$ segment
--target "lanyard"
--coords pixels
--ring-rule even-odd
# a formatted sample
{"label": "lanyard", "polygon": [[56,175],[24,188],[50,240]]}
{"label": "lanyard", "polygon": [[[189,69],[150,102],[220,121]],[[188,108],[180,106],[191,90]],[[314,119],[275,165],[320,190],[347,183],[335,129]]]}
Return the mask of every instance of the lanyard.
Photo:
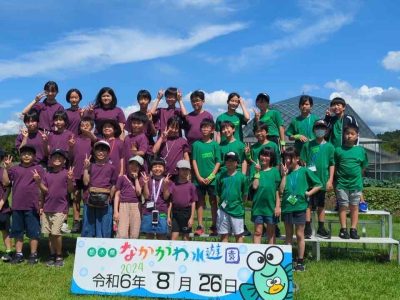
{"label": "lanyard", "polygon": [[296,188],[298,179],[298,175],[299,173],[297,169],[295,172],[295,175],[291,174],[293,175],[289,177],[289,192],[292,194],[290,195],[295,195]]}
{"label": "lanyard", "polygon": [[[314,152],[311,148],[311,161],[312,165],[316,165],[317,158],[318,158],[322,149],[326,143],[326,141],[323,141],[322,143],[318,145],[318,149],[318,151]],[[313,147],[313,148],[317,148],[317,147]]]}
{"label": "lanyard", "polygon": [[159,197],[160,193],[164,178],[162,178],[159,183],[159,185],[157,189],[157,192],[155,192],[156,186],[155,180],[153,178],[152,182],[153,186],[152,187],[152,193],[153,201],[156,205],[156,203]]}
{"label": "lanyard", "polygon": [[169,155],[170,152],[174,146],[175,143],[177,139],[173,139],[175,140],[173,141],[171,146],[169,148],[168,144],[168,140],[166,141],[165,146],[167,152],[163,158],[165,161]]}

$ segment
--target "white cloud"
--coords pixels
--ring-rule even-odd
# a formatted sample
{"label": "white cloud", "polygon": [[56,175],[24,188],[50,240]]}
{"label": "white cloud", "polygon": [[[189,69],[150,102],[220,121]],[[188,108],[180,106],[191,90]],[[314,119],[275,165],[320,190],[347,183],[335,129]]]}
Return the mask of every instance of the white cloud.
{"label": "white cloud", "polygon": [[301,89],[301,92],[304,93],[310,93],[310,92],[315,90],[319,90],[321,88],[317,85],[313,84],[304,84]]}
{"label": "white cloud", "polygon": [[299,18],[294,18],[296,19],[279,19],[274,22],[272,26],[284,32],[292,32],[296,30],[302,22],[303,21]]}
{"label": "white cloud", "polygon": [[246,25],[242,23],[232,23],[225,25],[214,25],[204,26],[188,33],[186,37],[172,36],[171,34],[149,33],[134,29],[118,28],[107,28],[89,32],[74,32],[57,41],[47,44],[40,50],[24,54],[14,59],[0,61],[0,81],[9,78],[27,77],[61,71],[74,71],[89,72],[101,69],[111,65],[141,61],[162,57],[176,55],[217,37],[236,31],[244,29]]}
{"label": "white cloud", "polygon": [[19,104],[23,102],[23,100],[19,99],[8,99],[10,100],[6,100],[0,101],[0,109],[10,108],[16,106],[14,105]]}
{"label": "white cloud", "polygon": [[123,110],[123,111],[126,117],[127,117],[132,113],[137,111],[141,109],[140,108],[139,105],[135,104],[133,104],[133,105],[125,107],[120,108]]}
{"label": "white cloud", "polygon": [[24,125],[21,119],[20,118],[20,113],[14,112],[13,114],[12,112],[12,117],[11,119],[6,121],[7,122],[0,122],[0,135],[18,134],[20,130],[20,129],[24,127]]}
{"label": "white cloud", "polygon": [[300,7],[306,10],[315,14],[321,14],[327,11],[334,10],[335,8],[335,1],[333,0],[300,0],[299,3]]}
{"label": "white cloud", "polygon": [[400,71],[400,51],[389,51],[385,57],[382,61],[382,65],[383,65],[385,69],[393,71]]}
{"label": "white cloud", "polygon": [[356,88],[352,87],[348,82],[340,80],[326,83],[324,87],[335,90],[330,96],[331,99],[338,96],[344,98],[351,106],[366,122],[374,132],[378,133],[386,131],[390,131],[399,129],[398,118],[400,114],[400,90],[392,87],[387,88],[377,87],[369,87],[366,85]]}

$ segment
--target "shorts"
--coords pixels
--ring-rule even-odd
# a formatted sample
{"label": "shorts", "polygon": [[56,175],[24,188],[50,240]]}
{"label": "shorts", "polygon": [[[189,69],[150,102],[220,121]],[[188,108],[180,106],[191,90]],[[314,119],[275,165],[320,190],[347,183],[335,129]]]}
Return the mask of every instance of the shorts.
{"label": "shorts", "polygon": [[10,228],[11,211],[7,213],[0,213],[0,230],[3,231],[9,232]]}
{"label": "shorts", "polygon": [[207,193],[210,196],[215,196],[215,186],[213,185],[197,185],[196,188],[197,194],[199,198],[201,197],[205,197]]}
{"label": "shorts", "polygon": [[191,207],[186,207],[188,208],[173,208],[172,211],[172,232],[177,232],[187,234],[192,232],[192,227],[188,227],[188,222],[191,216]]}
{"label": "shorts", "polygon": [[263,216],[257,215],[259,216],[252,216],[252,222],[256,224],[262,224],[275,225],[279,223],[279,217],[271,216]]}
{"label": "shorts", "polygon": [[217,214],[217,230],[220,235],[233,233],[235,236],[242,235],[244,232],[244,221],[243,217],[238,218],[234,217],[231,216],[221,209],[219,207]]}
{"label": "shorts", "polygon": [[91,207],[84,203],[83,212],[83,220],[81,237],[92,237],[107,238],[111,238],[112,234],[112,228],[113,224],[112,219],[113,218],[112,211],[112,205],[109,205],[103,208]]}
{"label": "shorts", "polygon": [[36,210],[14,210],[12,213],[12,217],[10,237],[19,239],[23,239],[24,233],[26,233],[27,237],[31,239],[38,239],[40,236],[40,220],[39,215]]}
{"label": "shorts", "polygon": [[41,230],[43,234],[59,235],[63,234],[61,232],[61,228],[65,219],[67,215],[61,212],[54,213],[46,212],[41,217]]}
{"label": "shorts", "polygon": [[304,225],[305,225],[306,221],[306,211],[294,211],[296,212],[283,213],[283,217],[282,218],[285,224]]}
{"label": "shorts", "polygon": [[309,208],[310,206],[312,210],[315,211],[317,207],[322,208],[324,208],[325,204],[325,197],[326,191],[319,190],[316,194],[312,195],[309,199]]}
{"label": "shorts", "polygon": [[142,218],[141,228],[141,232],[143,233],[150,234],[155,234],[166,235],[168,232],[167,219],[166,214],[160,214],[158,224],[152,224],[152,215],[150,214],[144,214]]}
{"label": "shorts", "polygon": [[358,206],[360,201],[362,192],[360,191],[353,191],[338,189],[336,189],[335,192],[337,200],[339,207],[347,207],[350,205],[354,205]]}

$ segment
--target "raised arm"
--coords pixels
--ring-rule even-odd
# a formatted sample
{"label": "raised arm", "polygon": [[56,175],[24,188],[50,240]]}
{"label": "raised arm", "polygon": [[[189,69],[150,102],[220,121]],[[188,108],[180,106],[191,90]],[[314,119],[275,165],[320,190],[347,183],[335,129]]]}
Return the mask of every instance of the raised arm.
{"label": "raised arm", "polygon": [[23,115],[27,114],[32,108],[35,104],[39,102],[42,98],[43,98],[48,94],[44,91],[36,95],[34,99],[23,109],[22,114]]}

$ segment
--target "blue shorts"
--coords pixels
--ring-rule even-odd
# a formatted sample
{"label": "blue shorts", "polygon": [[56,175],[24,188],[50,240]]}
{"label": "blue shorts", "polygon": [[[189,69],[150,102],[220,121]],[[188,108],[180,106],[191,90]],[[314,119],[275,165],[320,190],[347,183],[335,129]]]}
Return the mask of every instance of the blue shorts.
{"label": "blue shorts", "polygon": [[167,218],[164,216],[160,215],[158,225],[152,224],[152,215],[150,214],[144,214],[142,218],[141,227],[141,232],[148,234],[156,234],[165,235],[168,233]]}
{"label": "blue shorts", "polygon": [[270,224],[274,225],[279,223],[279,218],[275,217],[267,216],[263,216],[257,215],[259,216],[252,216],[252,222],[256,224]]}
{"label": "blue shorts", "polygon": [[13,210],[12,213],[12,217],[10,237],[20,239],[24,238],[24,233],[26,233],[27,237],[31,239],[39,239],[41,231],[40,224],[40,219],[39,215],[36,210]]}
{"label": "blue shorts", "polygon": [[83,221],[81,237],[92,237],[107,238],[111,238],[112,234],[112,217],[113,219],[112,205],[107,205],[109,206],[103,208],[91,207],[84,203],[83,214]]}

